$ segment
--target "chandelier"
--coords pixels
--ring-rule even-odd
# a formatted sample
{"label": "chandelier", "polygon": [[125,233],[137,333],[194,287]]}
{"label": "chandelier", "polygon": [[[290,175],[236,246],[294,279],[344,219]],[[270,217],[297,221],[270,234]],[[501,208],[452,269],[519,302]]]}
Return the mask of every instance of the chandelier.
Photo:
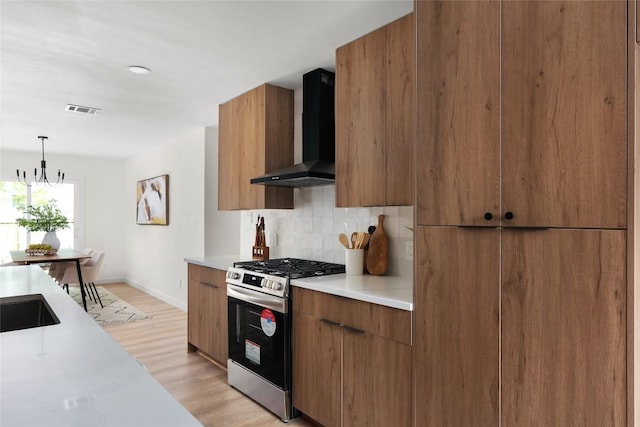
{"label": "chandelier", "polygon": [[49,138],[46,136],[37,136],[41,140],[42,148],[42,158],[40,167],[41,171],[39,177],[37,168],[34,168],[34,174],[33,181],[30,183],[27,179],[26,175],[26,171],[22,171],[22,172],[18,169],[16,170],[18,181],[25,185],[30,187],[33,184],[44,184],[51,185],[62,184],[64,180],[65,174],[58,169],[57,178],[56,182],[52,184],[49,182],[46,171],[46,163],[44,155],[44,142]]}

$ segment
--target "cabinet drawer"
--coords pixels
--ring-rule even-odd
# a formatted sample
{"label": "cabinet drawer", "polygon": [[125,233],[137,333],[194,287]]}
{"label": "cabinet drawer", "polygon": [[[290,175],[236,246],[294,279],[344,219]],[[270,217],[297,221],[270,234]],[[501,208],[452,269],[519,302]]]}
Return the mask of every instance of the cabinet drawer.
{"label": "cabinet drawer", "polygon": [[193,264],[188,264],[188,276],[189,280],[197,283],[201,283],[209,285],[213,285],[219,287],[224,287],[226,278],[226,271],[222,270],[215,269]]}
{"label": "cabinet drawer", "polygon": [[394,308],[306,289],[294,287],[292,305],[294,310],[310,314],[322,319],[326,319],[335,322],[383,337],[411,345],[411,312]]}

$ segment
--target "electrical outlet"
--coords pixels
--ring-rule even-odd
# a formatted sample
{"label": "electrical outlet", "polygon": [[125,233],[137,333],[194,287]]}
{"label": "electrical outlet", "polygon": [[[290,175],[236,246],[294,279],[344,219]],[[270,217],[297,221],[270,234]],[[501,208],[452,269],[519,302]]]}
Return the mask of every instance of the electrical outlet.
{"label": "electrical outlet", "polygon": [[406,259],[409,260],[413,260],[413,241],[407,241],[406,244]]}

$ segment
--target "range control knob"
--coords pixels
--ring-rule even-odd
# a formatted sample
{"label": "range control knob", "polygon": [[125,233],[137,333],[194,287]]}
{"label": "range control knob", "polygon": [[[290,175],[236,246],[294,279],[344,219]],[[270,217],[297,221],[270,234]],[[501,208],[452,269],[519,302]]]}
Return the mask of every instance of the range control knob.
{"label": "range control knob", "polygon": [[232,279],[238,279],[240,278],[240,274],[237,272],[232,272]]}
{"label": "range control knob", "polygon": [[274,286],[273,289],[277,290],[281,290],[283,287],[282,283],[278,282],[274,282]]}
{"label": "range control knob", "polygon": [[263,278],[260,283],[260,286],[264,288],[265,287],[267,286],[267,282],[268,280],[264,278]]}

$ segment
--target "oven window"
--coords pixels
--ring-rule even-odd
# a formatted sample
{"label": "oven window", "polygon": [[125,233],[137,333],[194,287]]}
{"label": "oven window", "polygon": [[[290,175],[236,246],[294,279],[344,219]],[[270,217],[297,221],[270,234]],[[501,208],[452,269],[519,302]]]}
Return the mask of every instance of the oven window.
{"label": "oven window", "polygon": [[290,379],[286,367],[290,361],[289,341],[290,337],[288,315],[237,299],[228,296],[229,358],[266,379],[282,389],[289,389]]}

